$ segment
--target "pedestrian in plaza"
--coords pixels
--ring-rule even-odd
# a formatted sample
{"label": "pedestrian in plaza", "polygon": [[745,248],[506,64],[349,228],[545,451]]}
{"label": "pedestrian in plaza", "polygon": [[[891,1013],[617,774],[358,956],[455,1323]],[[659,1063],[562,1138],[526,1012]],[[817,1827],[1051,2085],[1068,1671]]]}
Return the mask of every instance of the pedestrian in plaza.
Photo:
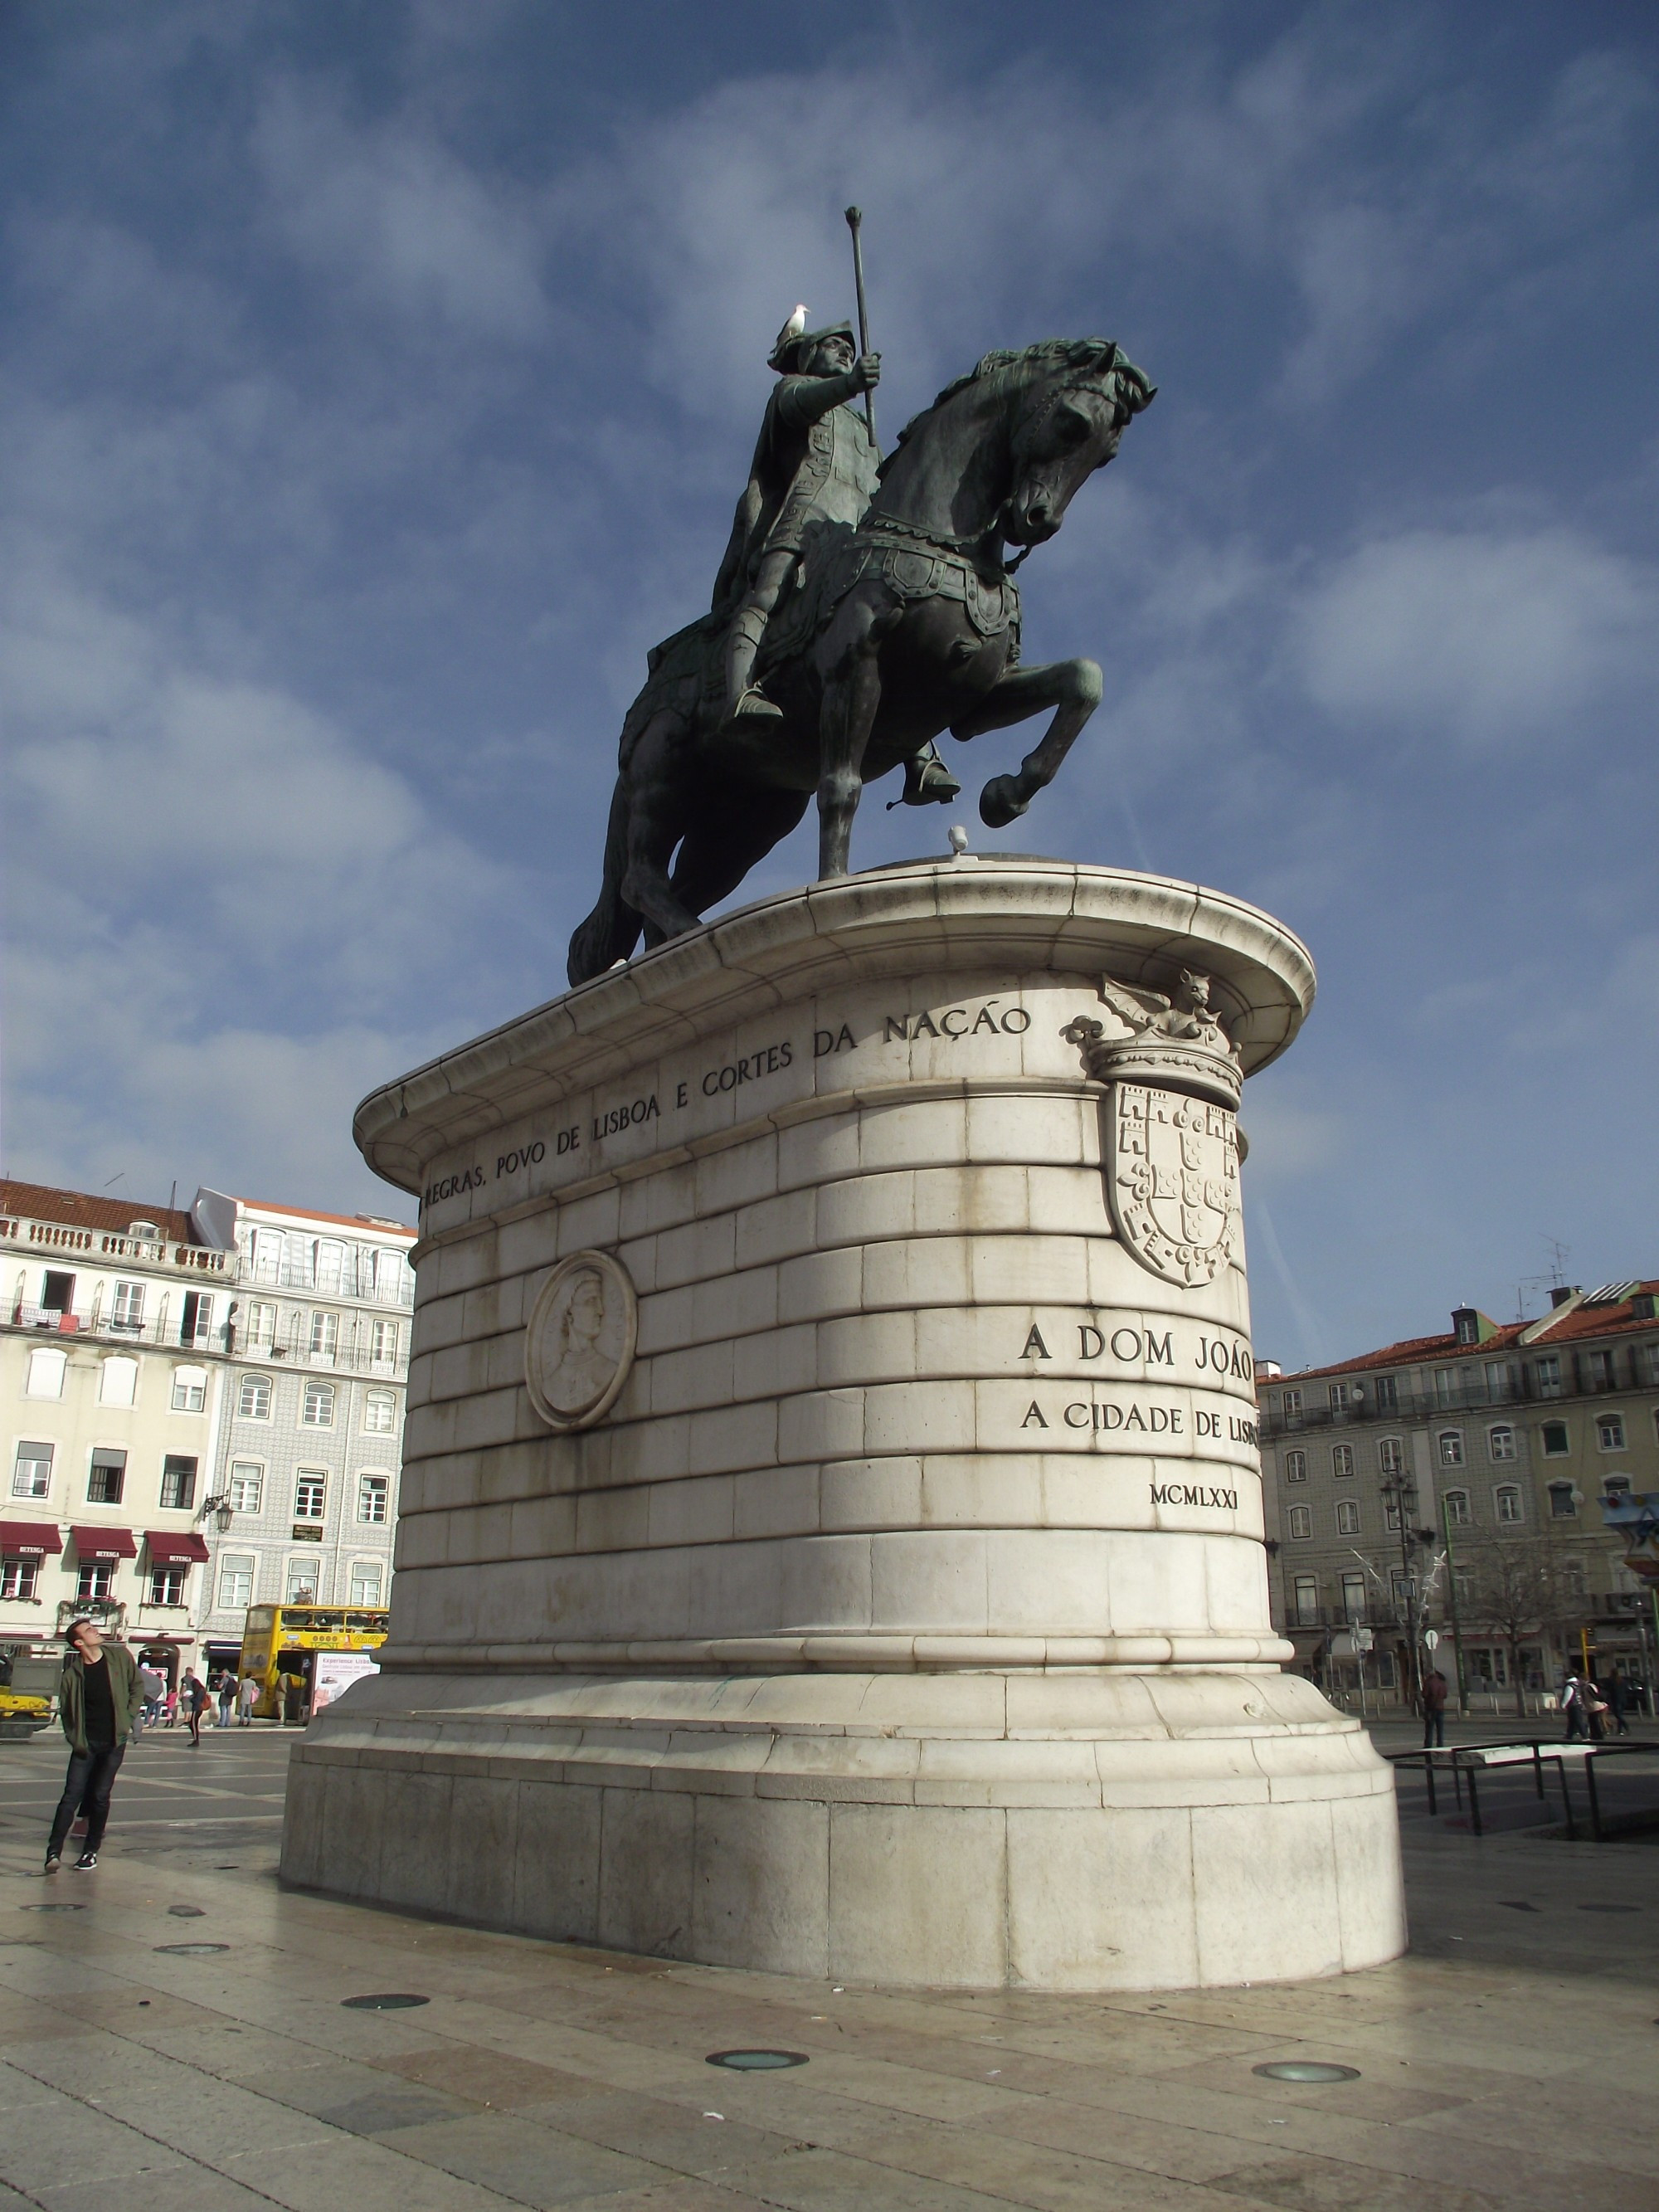
{"label": "pedestrian in plaza", "polygon": [[154,1727],[158,1723],[162,1711],[162,1702],[166,1686],[164,1677],[149,1666],[143,1666],[138,1671],[138,1680],[143,1697],[143,1721],[146,1727]]}
{"label": "pedestrian in plaza", "polygon": [[207,1690],[192,1669],[186,1672],[181,1688],[180,1697],[189,1728],[191,1747],[199,1747],[201,1719],[209,1701]]}
{"label": "pedestrian in plaza", "polygon": [[218,1717],[216,1725],[222,1729],[231,1727],[236,1690],[236,1679],[233,1670],[227,1667],[221,1670],[218,1685]]}
{"label": "pedestrian in plaza", "polygon": [[70,1752],[64,1790],[52,1820],[44,1867],[48,1875],[58,1871],[64,1841],[78,1813],[84,1808],[87,1822],[84,1848],[76,1863],[77,1871],[94,1869],[108,1816],[111,1793],[143,1700],[134,1662],[121,1645],[104,1643],[94,1621],[77,1618],[66,1631],[66,1652],[58,1687],[59,1717]]}
{"label": "pedestrian in plaza", "polygon": [[1560,1707],[1565,1716],[1565,1741],[1581,1738],[1588,1740],[1589,1734],[1586,1686],[1575,1674],[1568,1674],[1560,1695]]}
{"label": "pedestrian in plaza", "polygon": [[1443,1673],[1437,1668],[1425,1675],[1423,1680],[1421,1702],[1425,1726],[1424,1747],[1444,1747],[1444,1716],[1449,1686]]}
{"label": "pedestrian in plaza", "polygon": [[1586,1678],[1580,1683],[1588,1717],[1590,1740],[1600,1742],[1606,1739],[1609,1707],[1597,1683],[1592,1678]]}
{"label": "pedestrian in plaza", "polygon": [[1627,1736],[1630,1733],[1627,1714],[1630,1699],[1626,1679],[1620,1674],[1615,1672],[1603,1687],[1602,1693],[1608,1708],[1609,1717],[1613,1733],[1620,1736]]}
{"label": "pedestrian in plaza", "polygon": [[170,1684],[166,1692],[163,1700],[166,1727],[170,1729],[176,1724],[179,1698],[178,1686]]}
{"label": "pedestrian in plaza", "polygon": [[242,1676],[237,1693],[238,1726],[247,1727],[252,1725],[259,1692],[259,1681],[251,1674]]}

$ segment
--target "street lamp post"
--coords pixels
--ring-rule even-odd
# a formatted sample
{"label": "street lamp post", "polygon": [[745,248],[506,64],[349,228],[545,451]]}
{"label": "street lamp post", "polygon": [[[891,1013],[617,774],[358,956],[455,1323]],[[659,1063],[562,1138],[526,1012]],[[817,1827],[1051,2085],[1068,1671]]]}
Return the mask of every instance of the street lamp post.
{"label": "street lamp post", "polygon": [[1462,1642],[1456,1577],[1449,1502],[1443,1500],[1442,1518],[1448,1579],[1448,1594],[1451,1620],[1460,1714],[1467,1718],[1468,1711],[1468,1683]]}
{"label": "street lamp post", "polygon": [[1418,1589],[1418,1578],[1411,1559],[1413,1543],[1426,1548],[1434,1543],[1437,1532],[1432,1528],[1413,1528],[1410,1524],[1418,1507],[1416,1488],[1404,1475],[1385,1479],[1379,1487],[1389,1515],[1397,1516],[1401,1546],[1401,1608],[1403,1617],[1407,1658],[1407,1690],[1413,1704],[1420,1701],[1422,1678],[1420,1650],[1421,1612]]}

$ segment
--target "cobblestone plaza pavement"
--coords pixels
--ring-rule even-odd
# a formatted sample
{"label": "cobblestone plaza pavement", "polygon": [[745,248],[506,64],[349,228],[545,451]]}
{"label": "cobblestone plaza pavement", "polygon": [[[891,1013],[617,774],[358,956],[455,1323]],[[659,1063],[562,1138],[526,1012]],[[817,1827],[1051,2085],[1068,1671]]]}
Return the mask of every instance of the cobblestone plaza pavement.
{"label": "cobblestone plaza pavement", "polygon": [[[1000,1991],[896,1996],[498,1936],[279,1889],[275,1872],[287,1734],[207,1732],[199,1753],[163,1735],[129,1756],[99,1870],[41,1878],[42,1837],[64,1758],[55,1735],[0,1750],[0,2210],[288,2206],[298,2212],[483,2212],[483,2207],[576,2205],[737,2212],[757,2206],[945,2212],[1004,2207],[1474,2212],[1504,2207],[1658,2208],[1659,1845],[1471,1837],[1406,1822],[1413,1949],[1395,1965],[1328,1982],[1107,2000]],[[747,2075],[709,2067],[707,2055],[738,2046],[793,2051],[808,2064]],[[1265,2079],[1253,2069],[1285,2058],[1335,2062],[1358,2075],[1323,2087]],[[404,2010],[356,2010],[346,2000],[391,1991],[428,2000]]]}

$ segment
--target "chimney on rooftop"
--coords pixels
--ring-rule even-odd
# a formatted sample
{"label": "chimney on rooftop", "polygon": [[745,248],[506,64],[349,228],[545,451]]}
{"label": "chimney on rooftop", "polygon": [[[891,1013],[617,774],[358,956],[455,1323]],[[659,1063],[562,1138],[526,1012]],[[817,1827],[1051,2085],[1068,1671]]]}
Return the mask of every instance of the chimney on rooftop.
{"label": "chimney on rooftop", "polygon": [[1571,1298],[1579,1295],[1581,1286],[1572,1285],[1554,1285],[1550,1291],[1550,1301],[1552,1309],[1559,1308]]}

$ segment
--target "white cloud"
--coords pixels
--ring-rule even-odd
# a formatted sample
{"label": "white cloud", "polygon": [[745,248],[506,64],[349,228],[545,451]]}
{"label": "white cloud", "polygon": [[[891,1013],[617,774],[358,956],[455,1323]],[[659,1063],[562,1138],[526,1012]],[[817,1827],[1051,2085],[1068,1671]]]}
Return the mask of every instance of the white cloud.
{"label": "white cloud", "polygon": [[1355,552],[1309,595],[1294,627],[1293,652],[1310,694],[1334,717],[1401,724],[1429,738],[1446,737],[1482,751],[1548,738],[1569,745],[1583,741],[1586,715],[1659,675],[1659,580],[1651,568],[1600,547],[1579,533],[1559,527],[1515,534],[1424,530],[1402,532]]}
{"label": "white cloud", "polygon": [[252,136],[252,154],[269,196],[269,219],[289,247],[306,263],[348,283],[368,308],[388,307],[409,316],[433,316],[477,336],[524,341],[544,330],[548,314],[540,276],[541,247],[533,213],[511,189],[488,181],[412,120],[353,124],[331,88],[316,79],[289,79],[276,86],[264,101]]}

